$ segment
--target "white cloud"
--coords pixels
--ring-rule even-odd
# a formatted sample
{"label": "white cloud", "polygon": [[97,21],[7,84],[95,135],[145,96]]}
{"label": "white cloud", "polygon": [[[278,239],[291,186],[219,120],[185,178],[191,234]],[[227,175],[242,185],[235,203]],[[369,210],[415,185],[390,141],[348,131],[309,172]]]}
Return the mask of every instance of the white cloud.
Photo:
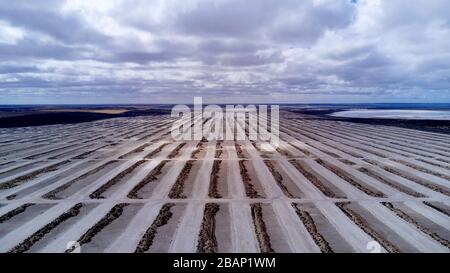
{"label": "white cloud", "polygon": [[17,27],[12,26],[8,23],[3,21],[0,21],[0,43],[12,44],[16,44],[18,40],[23,39],[24,35],[24,33],[22,29]]}

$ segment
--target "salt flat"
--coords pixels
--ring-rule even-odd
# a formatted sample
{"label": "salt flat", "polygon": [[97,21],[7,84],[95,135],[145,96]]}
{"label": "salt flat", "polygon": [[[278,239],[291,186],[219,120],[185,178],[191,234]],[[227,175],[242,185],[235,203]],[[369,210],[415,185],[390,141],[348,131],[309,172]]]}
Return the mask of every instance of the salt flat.
{"label": "salt flat", "polygon": [[262,141],[173,141],[170,132],[173,121],[169,116],[127,117],[85,123],[21,128],[0,129],[0,252],[71,252],[66,247],[69,242],[77,241],[82,252],[371,252],[374,240],[381,252],[450,252],[450,135],[408,129],[330,120],[311,119],[303,115],[281,111],[280,116],[280,145],[271,149]]}
{"label": "salt flat", "polygon": [[450,120],[450,111],[426,110],[384,110],[378,109],[376,110],[349,110],[336,112],[330,115],[332,116],[339,117],[362,118],[376,118],[399,119],[404,119],[427,120]]}

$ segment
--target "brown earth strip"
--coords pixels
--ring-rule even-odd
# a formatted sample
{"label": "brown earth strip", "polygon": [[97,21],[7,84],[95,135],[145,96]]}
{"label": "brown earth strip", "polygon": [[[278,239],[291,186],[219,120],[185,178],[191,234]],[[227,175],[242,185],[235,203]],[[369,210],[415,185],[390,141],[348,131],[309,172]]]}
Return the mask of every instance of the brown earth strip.
{"label": "brown earth strip", "polygon": [[22,253],[30,249],[33,245],[44,237],[48,233],[58,225],[72,217],[77,216],[80,212],[80,208],[81,210],[83,204],[79,203],[67,211],[62,214],[54,220],[40,229],[21,243],[8,252],[11,253]]}
{"label": "brown earth strip", "polygon": [[149,159],[153,158],[156,154],[160,153],[164,147],[168,145],[170,143],[164,143],[157,148],[156,149],[149,153],[145,156],[144,157],[145,159]]}
{"label": "brown earth strip", "polygon": [[433,203],[424,201],[423,203],[428,206],[450,217],[450,208],[445,208],[447,207],[441,206],[435,203],[434,201]]}
{"label": "brown earth strip", "polygon": [[399,152],[399,150],[405,152],[405,150],[389,146],[383,146],[381,147],[379,146],[383,144],[375,145],[373,145],[369,143],[365,142],[363,142],[364,145],[370,147],[372,147],[379,150],[385,151],[389,153],[392,153],[393,149],[395,149],[395,153],[396,155],[400,155],[406,157],[411,157],[411,155]]}
{"label": "brown earth strip", "polygon": [[[26,150],[32,148],[38,148],[43,146],[46,144],[38,144],[40,145],[35,145],[27,147],[21,148],[22,149],[11,150],[6,152],[0,153],[0,157],[4,157],[9,155],[13,153],[16,153],[20,151]],[[25,143],[23,142],[18,142],[21,143]]]}
{"label": "brown earth strip", "polygon": [[[121,203],[116,205],[98,222],[79,238],[77,241],[80,245],[80,246],[84,244],[89,243],[96,234],[97,234],[108,225],[121,216],[123,212],[123,208],[129,205],[130,204],[125,203]],[[68,253],[72,252],[75,248],[75,246],[71,247],[64,252]]]}
{"label": "brown earth strip", "polygon": [[[354,147],[352,148],[357,149],[363,151],[367,153],[372,154],[379,157],[383,158],[387,158],[387,156],[371,149],[364,148],[360,147]],[[348,144],[340,142],[341,143],[345,145],[349,145]]]}
{"label": "brown earth strip", "polygon": [[341,162],[347,165],[351,165],[352,166],[357,164],[347,159],[341,159],[343,158],[339,159]]}
{"label": "brown earth strip", "polygon": [[332,198],[346,198],[344,197],[346,196],[337,194],[329,188],[312,173],[305,169],[298,161],[294,160],[289,160],[290,163],[304,176],[317,188],[327,196],[327,197]]}
{"label": "brown earth strip", "polygon": [[119,159],[121,159],[125,158],[130,155],[137,153],[143,152],[149,145],[150,147],[150,143],[146,143],[133,150],[119,157]]}
{"label": "brown earth strip", "polygon": [[335,153],[331,152],[326,149],[319,147],[315,146],[315,148],[324,153],[334,158],[338,158],[337,159],[341,157],[341,156]]}
{"label": "brown earth strip", "polygon": [[199,153],[203,151],[204,150],[200,147],[197,147],[191,154],[190,158],[193,159],[198,159],[197,157]]}
{"label": "brown earth strip", "polygon": [[216,149],[222,149],[223,147],[223,141],[222,140],[218,140],[216,143]]}
{"label": "brown earth strip", "polygon": [[437,241],[444,246],[448,248],[450,248],[450,243],[447,239],[442,238],[437,234],[431,230],[424,226],[420,224],[410,216],[402,210],[399,208],[394,206],[392,203],[388,202],[382,202],[382,204],[390,210],[392,211],[399,216],[399,217],[415,226],[418,229],[428,235],[432,238]]}
{"label": "brown earth strip", "polygon": [[[86,140],[80,143],[84,143],[82,144],[92,142],[96,140],[102,139],[103,138],[101,135],[100,137],[92,138]],[[111,145],[105,145],[108,146],[114,146],[110,144]]]}
{"label": "brown earth strip", "polygon": [[78,144],[74,144],[72,145],[66,145],[66,146],[51,150],[36,154],[23,158],[26,159],[35,159],[39,157],[40,156],[41,156],[52,153],[53,152],[59,151],[64,149],[76,146]]}
{"label": "brown earth strip", "polygon": [[17,196],[17,194],[12,194],[6,197],[7,200],[12,200],[16,198]]}
{"label": "brown earth strip", "polygon": [[251,208],[251,213],[253,220],[255,231],[259,245],[260,251],[263,253],[273,253],[274,251],[271,245],[270,238],[270,237],[267,232],[266,226],[264,222],[262,212],[262,208],[260,203],[252,203],[254,204],[250,204]]}
{"label": "brown earth strip", "polygon": [[171,189],[168,196],[173,199],[183,199],[187,198],[187,196],[183,194],[184,187],[184,183],[188,176],[192,168],[193,164],[196,161],[190,160],[186,162],[186,163],[179,175],[175,183]]}
{"label": "brown earth strip", "polygon": [[197,155],[202,151],[204,150],[204,145],[207,141],[208,142],[204,136],[201,141],[199,141],[197,145],[195,150],[191,153],[191,158],[193,159],[197,159]]}
{"label": "brown earth strip", "polygon": [[88,196],[91,197],[89,198],[96,199],[105,198],[105,197],[101,195],[108,189],[112,186],[117,183],[121,180],[127,175],[138,167],[148,161],[144,160],[140,160],[120,173],[110,180],[104,184]]}
{"label": "brown earth strip", "polygon": [[88,147],[93,145],[91,144],[80,147],[76,147],[76,148],[65,151],[62,153],[57,154],[47,158],[47,160],[56,160],[60,158],[66,158],[66,157],[71,155],[81,149]]}
{"label": "brown earth strip", "polygon": [[295,198],[295,197],[283,183],[283,178],[282,176],[275,168],[272,161],[268,160],[264,160],[265,165],[266,165],[277,183],[286,196],[287,196],[290,198]]}
{"label": "brown earth strip", "polygon": [[433,158],[436,160],[446,163],[450,164],[450,160],[448,160],[444,158]]}
{"label": "brown earth strip", "polygon": [[148,228],[139,242],[136,248],[135,253],[143,253],[147,251],[151,246],[156,235],[158,228],[167,224],[173,214],[170,210],[175,204],[171,203],[168,203],[163,205],[159,213],[156,218],[153,222],[151,226]]}
{"label": "brown earth strip", "polygon": [[197,252],[202,253],[216,253],[218,248],[215,234],[216,222],[215,217],[220,208],[218,204],[213,203],[209,203],[205,205],[203,219],[199,235],[197,247]]}
{"label": "brown earth strip", "polygon": [[444,188],[435,184],[427,182],[409,175],[407,175],[396,169],[386,166],[381,166],[384,170],[404,178],[408,180],[412,181],[428,188],[445,195],[450,196],[450,190]]}
{"label": "brown earth strip", "polygon": [[173,158],[177,156],[182,148],[186,145],[186,143],[182,143],[178,145],[168,156],[168,158],[172,159]]}
{"label": "brown earth strip", "polygon": [[31,180],[39,175],[46,173],[52,172],[58,170],[58,166],[59,167],[70,162],[69,160],[66,160],[41,169],[37,170],[25,175],[23,175],[11,180],[0,184],[0,190],[9,189],[15,187],[28,181]]}
{"label": "brown earth strip", "polygon": [[[392,144],[403,147],[410,148],[410,149],[413,148],[409,145],[406,145],[401,143],[395,142],[391,142],[391,144]],[[416,144],[413,149],[415,150],[413,151],[421,151],[429,153],[430,151],[427,150],[419,147],[418,148]],[[435,151],[432,153],[438,155],[443,156],[447,156],[449,155],[438,152]],[[429,155],[425,155],[420,153],[414,152],[409,152],[412,153],[417,154],[421,156],[430,157]],[[403,150],[406,151],[408,150]],[[442,150],[444,150],[443,148]]]}
{"label": "brown earth strip", "polygon": [[61,186],[43,195],[42,198],[49,199],[60,199],[56,197],[56,194],[63,191],[68,188],[73,184],[80,180],[81,180],[95,173],[113,163],[117,162],[117,160],[112,160],[92,170],[91,170]]}
{"label": "brown earth strip", "polygon": [[222,141],[217,141],[216,143],[215,158],[220,158],[221,155],[223,151],[222,150],[223,148]]}
{"label": "brown earth strip", "polygon": [[418,171],[436,176],[450,181],[450,175],[447,175],[430,170],[418,165],[407,162],[403,160],[393,159],[391,159],[391,160],[402,164],[406,166],[414,169]]}
{"label": "brown earth strip", "polygon": [[209,192],[208,195],[211,198],[222,198],[218,190],[218,184],[219,178],[218,174],[220,170],[220,166],[222,162],[221,160],[214,160],[210,176]]}
{"label": "brown earth strip", "polygon": [[[5,162],[0,164],[0,167],[5,165],[15,163],[15,161],[7,161]],[[12,170],[16,169],[18,168],[15,168]],[[1,173],[0,174],[5,173],[3,172]]]}
{"label": "brown earth strip", "polygon": [[246,157],[244,153],[242,147],[243,146],[237,143],[235,143],[235,147],[238,158],[245,159],[243,158],[247,158]]}
{"label": "brown earth strip", "polygon": [[[31,168],[29,167],[46,161],[34,161],[36,162],[31,162],[27,164],[16,167],[5,171],[0,172],[0,175],[4,175],[4,174],[16,171],[22,169],[23,169]],[[10,163],[8,162],[9,163],[4,163],[6,164]],[[1,167],[3,164],[0,165]]]}
{"label": "brown earth strip", "polygon": [[344,172],[344,171],[321,159],[317,159],[316,162],[325,168],[329,170],[334,173],[334,174],[358,189],[371,196],[376,197],[384,198],[387,196],[383,193],[375,189],[371,189],[368,187],[358,182],[349,175],[345,173]]}
{"label": "brown earth strip", "polygon": [[442,168],[444,168],[450,170],[450,166],[446,165],[440,164],[426,160],[424,159],[418,158],[414,160],[420,161],[434,166],[436,166]]}
{"label": "brown earth strip", "polygon": [[262,152],[262,150],[258,146],[255,141],[251,140],[250,142],[256,150],[260,153],[261,157],[267,158],[268,156]]}
{"label": "brown earth strip", "polygon": [[[138,141],[140,141],[153,136],[158,133],[159,133],[167,128],[168,126],[164,124],[157,126],[154,128],[159,128],[163,126],[165,126],[164,128],[157,130],[149,134],[147,134],[139,138]],[[170,134],[170,130],[169,132],[164,135]]]}
{"label": "brown earth strip", "polygon": [[409,195],[420,198],[426,197],[428,197],[423,194],[408,188],[396,182],[395,181],[381,176],[371,170],[364,167],[360,168],[359,167],[359,171],[373,178],[402,192]]}
{"label": "brown earth strip", "polygon": [[22,213],[29,207],[34,205],[35,204],[26,203],[15,209],[10,211],[5,214],[1,216],[0,217],[0,223],[2,223],[21,213]]}
{"label": "brown earth strip", "polygon": [[371,228],[369,223],[362,217],[357,213],[348,207],[349,202],[342,202],[340,203],[336,203],[336,206],[340,208],[351,220],[365,232],[373,238],[385,248],[388,252],[392,253],[396,253],[400,252],[399,248],[390,242],[386,239],[380,234],[378,232]]}
{"label": "brown earth strip", "polygon": [[311,152],[294,144],[292,143],[290,144],[307,156],[310,156],[311,154]]}
{"label": "brown earth strip", "polygon": [[[360,154],[350,150],[347,148],[342,147],[342,144],[341,146],[333,145],[334,144],[328,142],[326,143],[322,143],[321,141],[321,144],[324,144],[333,148],[344,153],[356,158],[362,158],[364,157]],[[327,152],[326,148],[322,148],[322,147],[316,144],[312,143],[309,143],[307,144],[325,153],[326,150]],[[339,157],[336,153],[337,158],[339,158]],[[347,147],[346,145],[345,147]],[[341,157],[340,159],[342,159]]]}
{"label": "brown earth strip", "polygon": [[210,120],[211,120],[212,117],[210,117],[206,118],[203,122],[202,125],[204,125]]}
{"label": "brown earth strip", "polygon": [[247,196],[251,198],[263,198],[263,196],[259,194],[252,183],[251,184],[252,180],[245,165],[244,160],[240,160],[239,162],[240,172],[244,185],[246,193]]}
{"label": "brown earth strip", "polygon": [[288,151],[287,151],[284,149],[277,147],[276,150],[278,153],[286,157],[290,158],[294,157],[294,155]]}
{"label": "brown earth strip", "polygon": [[374,165],[379,166],[378,162],[374,160],[365,158],[362,160],[368,163]]}
{"label": "brown earth strip", "polygon": [[[309,138],[315,141],[320,142],[322,141],[314,135],[308,133],[304,131],[301,131],[297,129],[291,128],[288,129],[292,131],[293,131],[298,134],[305,136],[305,135]],[[282,129],[288,134],[292,134],[290,132],[285,130],[286,129]]]}
{"label": "brown earth strip", "polygon": [[299,208],[297,204],[293,203],[292,205],[300,219],[303,223],[308,232],[311,236],[315,242],[316,244],[320,249],[322,253],[332,253],[334,252],[327,241],[317,229],[316,225],[313,219],[310,214],[306,211]]}
{"label": "brown earth strip", "polygon": [[97,148],[93,150],[88,151],[74,157],[71,159],[83,159],[87,158],[87,156],[105,147],[110,146],[108,145],[104,145],[102,146]]}
{"label": "brown earth strip", "polygon": [[161,173],[161,169],[170,161],[166,160],[165,160],[161,162],[148,174],[127,194],[127,197],[131,199],[141,199],[138,195],[139,190],[149,183],[154,181],[158,179],[158,177]]}

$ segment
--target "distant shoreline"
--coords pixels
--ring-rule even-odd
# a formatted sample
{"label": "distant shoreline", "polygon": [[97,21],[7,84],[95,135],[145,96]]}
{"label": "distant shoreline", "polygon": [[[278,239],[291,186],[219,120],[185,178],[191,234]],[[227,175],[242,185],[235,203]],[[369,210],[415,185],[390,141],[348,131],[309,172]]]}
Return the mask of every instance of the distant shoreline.
{"label": "distant shoreline", "polygon": [[[170,115],[172,105],[116,105],[112,104],[110,105],[81,105],[59,106],[52,105],[42,106],[37,105],[17,106],[12,106],[0,105],[0,128],[10,128],[65,124],[72,124],[114,118],[140,116],[163,115]],[[450,120],[426,120],[371,118],[341,117],[329,116],[333,113],[348,110],[355,107],[374,109],[393,109],[392,107],[407,109],[450,109],[450,104],[442,103],[440,104],[400,104],[358,104],[288,104],[280,105],[280,109],[296,113],[307,115],[309,119],[321,119],[351,122],[356,123],[399,127],[439,133],[450,134]]]}
{"label": "distant shoreline", "polygon": [[139,116],[149,116],[170,114],[170,110],[164,109],[129,110],[129,111],[118,112],[96,111],[79,111],[63,110],[61,109],[57,111],[33,111],[22,113],[19,112],[14,115],[6,115],[0,118],[0,128],[10,128],[25,127],[38,126],[62,124],[71,124],[115,118]]}
{"label": "distant shoreline", "polygon": [[330,114],[340,111],[343,111],[343,109],[324,110],[316,109],[300,109],[298,110],[288,110],[291,112],[310,116],[310,119],[332,120],[375,125],[392,126],[431,132],[450,134],[450,120],[428,120],[406,119],[401,119],[371,118],[365,118],[343,117],[339,117],[331,116]]}

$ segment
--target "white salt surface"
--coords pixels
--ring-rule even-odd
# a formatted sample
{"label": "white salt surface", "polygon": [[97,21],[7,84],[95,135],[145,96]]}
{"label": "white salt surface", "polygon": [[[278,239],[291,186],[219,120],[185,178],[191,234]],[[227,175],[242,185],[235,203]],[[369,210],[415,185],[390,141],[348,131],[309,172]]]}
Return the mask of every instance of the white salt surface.
{"label": "white salt surface", "polygon": [[334,112],[331,116],[339,117],[360,118],[374,118],[397,119],[409,119],[432,120],[450,120],[450,111],[424,110],[347,110],[347,111]]}

